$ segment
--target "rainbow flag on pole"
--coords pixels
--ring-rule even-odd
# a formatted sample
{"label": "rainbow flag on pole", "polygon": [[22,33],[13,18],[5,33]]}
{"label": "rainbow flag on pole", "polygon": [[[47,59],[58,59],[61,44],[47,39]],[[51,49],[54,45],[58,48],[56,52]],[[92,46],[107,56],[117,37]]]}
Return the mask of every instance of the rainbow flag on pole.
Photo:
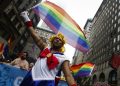
{"label": "rainbow flag on pole", "polygon": [[89,62],[84,62],[86,63],[79,63],[81,64],[71,66],[71,70],[73,74],[73,75],[75,78],[79,77],[83,77],[90,76],[93,70],[94,66],[94,64]]}
{"label": "rainbow flag on pole", "polygon": [[89,48],[88,42],[87,41],[83,32],[79,26],[67,13],[67,12],[60,7],[55,4],[48,1],[44,1],[46,2],[43,2],[37,5],[32,8],[35,13],[53,30],[53,32],[57,33],[60,32],[66,37],[67,41],[67,43],[74,47],[75,48],[83,52],[87,52]]}

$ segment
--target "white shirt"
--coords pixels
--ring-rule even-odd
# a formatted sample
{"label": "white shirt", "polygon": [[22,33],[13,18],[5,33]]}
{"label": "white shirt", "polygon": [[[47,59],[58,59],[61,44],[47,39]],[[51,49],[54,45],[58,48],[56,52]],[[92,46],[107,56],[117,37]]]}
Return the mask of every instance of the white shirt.
{"label": "white shirt", "polygon": [[52,55],[56,56],[57,60],[58,58],[59,63],[57,67],[51,70],[48,69],[47,62],[47,58],[38,58],[38,59],[33,68],[32,69],[32,76],[33,80],[54,80],[56,75],[58,72],[60,68],[62,63],[66,60],[68,60],[65,56],[65,55],[58,54],[54,54]]}

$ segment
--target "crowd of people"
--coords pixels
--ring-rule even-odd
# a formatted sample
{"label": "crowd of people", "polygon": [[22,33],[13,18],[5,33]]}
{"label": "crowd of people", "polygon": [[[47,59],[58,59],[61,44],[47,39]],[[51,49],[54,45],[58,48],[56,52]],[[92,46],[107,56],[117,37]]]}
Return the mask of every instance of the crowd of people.
{"label": "crowd of people", "polygon": [[10,63],[10,64],[14,66],[22,69],[29,70],[29,64],[27,60],[26,59],[26,58],[28,54],[27,52],[23,52],[19,53],[17,58]]}
{"label": "crowd of people", "polygon": [[28,55],[28,53],[26,52],[21,52],[15,55],[17,57],[13,57],[16,58],[12,60],[10,59],[5,59],[5,57],[1,52],[0,57],[0,62],[3,63],[8,64],[17,68],[20,68],[28,71],[31,70],[34,65],[34,62],[29,62],[27,61]]}

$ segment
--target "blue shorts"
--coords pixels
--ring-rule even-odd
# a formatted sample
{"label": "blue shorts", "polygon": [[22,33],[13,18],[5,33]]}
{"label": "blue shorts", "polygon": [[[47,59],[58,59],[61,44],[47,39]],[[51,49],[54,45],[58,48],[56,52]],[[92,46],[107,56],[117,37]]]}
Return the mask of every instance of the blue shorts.
{"label": "blue shorts", "polygon": [[31,71],[29,72],[28,73],[23,80],[20,85],[21,86],[55,86],[55,81],[53,80],[43,80],[33,81]]}

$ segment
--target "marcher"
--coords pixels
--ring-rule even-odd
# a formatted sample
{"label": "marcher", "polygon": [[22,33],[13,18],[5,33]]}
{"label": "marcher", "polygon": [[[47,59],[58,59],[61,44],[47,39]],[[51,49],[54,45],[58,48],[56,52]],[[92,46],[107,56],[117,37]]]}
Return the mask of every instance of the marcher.
{"label": "marcher", "polygon": [[63,53],[64,52],[64,48],[65,40],[64,36],[60,33],[51,37],[50,40],[51,46],[49,49],[48,46],[45,42],[43,42],[40,36],[36,34],[35,30],[32,25],[32,21],[30,20],[28,16],[28,12],[26,11],[25,11],[21,13],[21,15],[24,19],[28,28],[29,32],[30,32],[32,37],[37,45],[41,51],[38,59],[37,60],[37,61],[32,69],[27,75],[22,82],[20,86],[55,86],[55,78],[58,73],[60,70],[63,71],[65,78],[69,86],[77,86],[75,81],[73,77],[69,68],[70,64],[69,65],[69,60],[67,59]]}
{"label": "marcher", "polygon": [[28,53],[26,52],[22,52],[18,54],[18,58],[17,58],[10,63],[12,65],[19,68],[27,70],[29,69],[29,64],[26,59]]}

